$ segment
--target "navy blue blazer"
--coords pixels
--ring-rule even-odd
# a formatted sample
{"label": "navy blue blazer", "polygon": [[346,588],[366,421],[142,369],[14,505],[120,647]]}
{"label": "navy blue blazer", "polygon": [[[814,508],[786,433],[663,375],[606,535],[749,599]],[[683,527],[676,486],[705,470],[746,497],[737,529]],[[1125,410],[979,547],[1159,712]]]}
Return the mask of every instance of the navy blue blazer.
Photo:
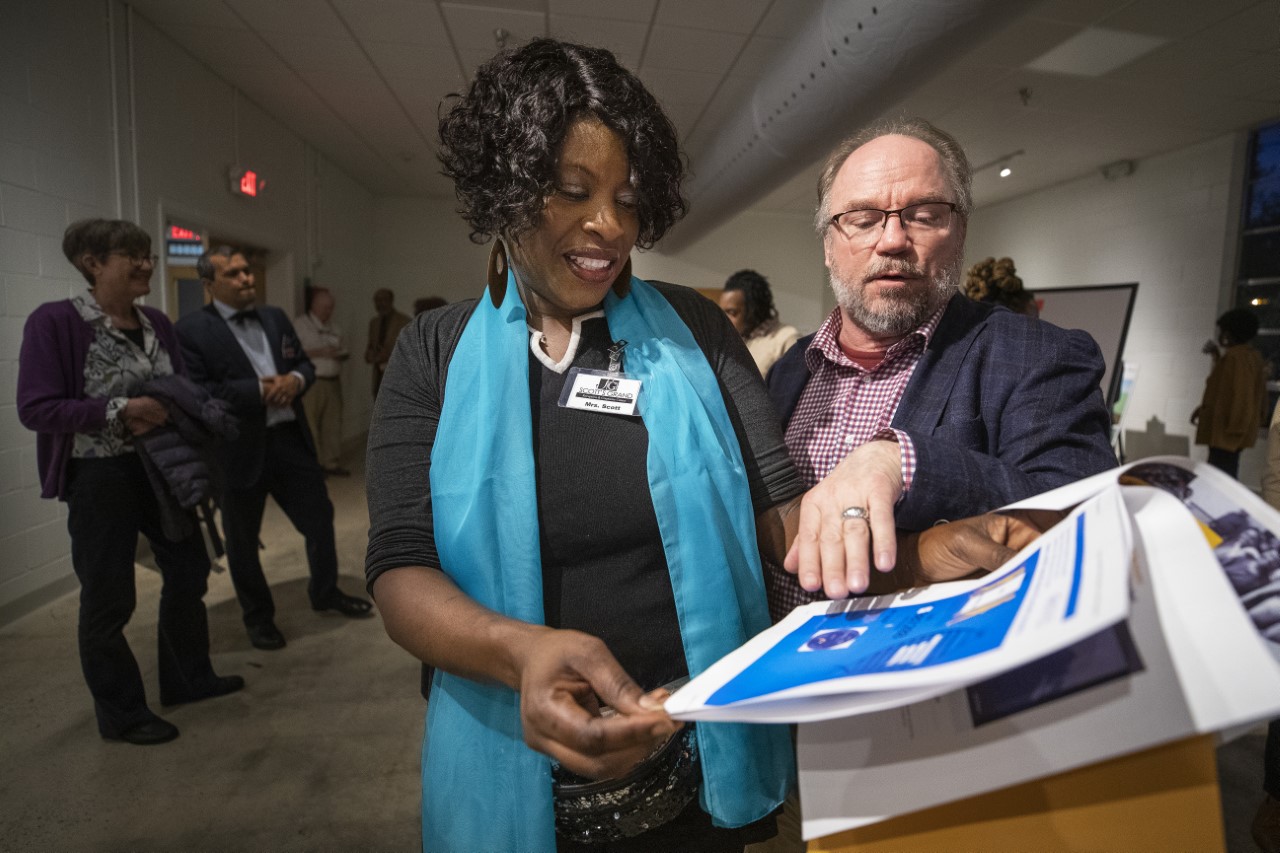
{"label": "navy blue blazer", "polygon": [[[1110,423],[1100,387],[1105,362],[1093,338],[1084,331],[1064,329],[959,295],[953,296],[907,386],[891,425],[909,435],[917,451],[917,467],[910,490],[894,512],[899,528],[922,530],[939,520],[969,517],[1114,467],[1118,463],[1110,446]],[[811,376],[804,357],[812,335],[802,338],[770,370],[767,381],[770,395],[786,427]]]}
{"label": "navy blue blazer", "polygon": [[[266,407],[262,398],[259,379],[248,357],[214,305],[210,304],[178,320],[176,327],[189,377],[215,396],[227,401],[240,422],[239,438],[221,445],[220,454],[229,486],[242,488],[252,485],[261,477],[265,449]],[[305,380],[304,393],[315,381],[314,367],[306,355],[289,319],[281,309],[271,306],[259,306],[259,319],[270,343],[277,374],[299,373]],[[296,419],[309,449],[314,454],[314,445],[299,394],[292,404]]]}

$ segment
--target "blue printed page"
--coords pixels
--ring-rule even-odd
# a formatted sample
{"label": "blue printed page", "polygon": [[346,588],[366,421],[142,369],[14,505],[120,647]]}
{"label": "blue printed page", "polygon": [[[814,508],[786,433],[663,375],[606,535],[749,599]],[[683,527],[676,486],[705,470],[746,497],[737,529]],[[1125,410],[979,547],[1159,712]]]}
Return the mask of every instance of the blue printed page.
{"label": "blue printed page", "polygon": [[1122,620],[1127,613],[1128,568],[1131,554],[1128,518],[1117,486],[1096,495],[996,572],[978,580],[938,584],[901,594],[806,605],[694,679],[667,702],[667,710],[678,718],[781,722],[800,722],[893,707],[959,687],[1050,654]]}

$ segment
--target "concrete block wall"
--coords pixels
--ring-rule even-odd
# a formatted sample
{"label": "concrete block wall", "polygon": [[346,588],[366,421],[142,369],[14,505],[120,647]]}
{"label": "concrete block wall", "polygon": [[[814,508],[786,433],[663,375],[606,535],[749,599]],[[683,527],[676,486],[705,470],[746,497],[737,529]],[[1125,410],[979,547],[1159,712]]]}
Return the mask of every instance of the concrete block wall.
{"label": "concrete block wall", "polygon": [[6,4],[6,25],[0,32],[0,295],[0,526],[0,621],[10,605],[55,595],[73,586],[63,503],[40,499],[35,457],[35,436],[18,422],[15,403],[19,350],[24,322],[35,306],[82,291],[83,282],[60,251],[62,233],[70,222],[86,216],[114,216],[109,46],[105,35],[105,3],[47,3],[27,0]]}
{"label": "concrete block wall", "polygon": [[[1110,182],[1094,175],[974,212],[968,230],[967,265],[988,256],[1011,256],[1026,287],[1033,290],[1082,285],[1139,282],[1139,287],[1124,357],[1139,373],[1121,428],[1143,430],[1152,416],[1164,422],[1169,434],[1194,437],[1189,415],[1199,403],[1211,363],[1199,350],[1204,341],[1213,336],[1215,319],[1232,292],[1240,180],[1238,157],[1242,137],[1233,133],[1189,148],[1139,161],[1133,175]],[[1257,451],[1242,458],[1241,482],[1257,486]],[[1206,450],[1192,446],[1192,454],[1203,460]]]}

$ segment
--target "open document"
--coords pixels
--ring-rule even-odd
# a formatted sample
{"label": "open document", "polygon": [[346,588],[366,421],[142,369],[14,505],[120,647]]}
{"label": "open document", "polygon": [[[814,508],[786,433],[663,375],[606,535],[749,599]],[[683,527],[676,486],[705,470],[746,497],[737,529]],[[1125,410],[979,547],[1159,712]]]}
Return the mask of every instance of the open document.
{"label": "open document", "polygon": [[770,722],[803,722],[864,713],[935,695],[993,676],[1075,644],[1123,620],[1128,612],[1129,526],[1118,492],[1110,489],[1091,498],[998,571],[978,580],[940,584],[896,595],[816,603],[795,609],[788,617],[712,667],[674,695],[665,707],[677,719]]}
{"label": "open document", "polygon": [[[674,715],[705,720],[798,722],[798,757],[804,836],[814,838],[1128,754],[1196,734],[1229,730],[1280,714],[1280,515],[1222,472],[1182,458],[1158,458],[1135,463],[1017,504],[1019,508],[1072,510],[1071,514],[999,570],[978,581],[935,585],[899,595],[806,606],[691,681],[667,702]],[[972,636],[947,637],[968,622],[977,628]]]}

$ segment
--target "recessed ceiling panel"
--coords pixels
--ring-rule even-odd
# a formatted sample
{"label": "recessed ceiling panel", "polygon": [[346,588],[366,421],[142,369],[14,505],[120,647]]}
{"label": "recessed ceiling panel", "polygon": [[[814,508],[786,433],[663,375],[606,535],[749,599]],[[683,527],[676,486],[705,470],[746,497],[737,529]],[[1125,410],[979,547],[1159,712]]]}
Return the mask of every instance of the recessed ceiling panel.
{"label": "recessed ceiling panel", "polygon": [[[165,27],[166,34],[199,60],[217,72],[226,67],[250,68],[275,73],[287,73],[287,69],[282,60],[256,33],[250,33],[244,30],[228,30],[173,25]],[[224,46],[233,41],[237,46],[235,51],[229,54]]]}
{"label": "recessed ceiling panel", "polygon": [[468,83],[473,79],[478,68],[493,57],[497,53],[496,49],[460,50],[465,79]]}
{"label": "recessed ceiling panel", "polygon": [[171,25],[194,27],[212,27],[222,29],[244,29],[245,25],[239,17],[233,14],[221,0],[187,0],[187,2],[172,2],[172,0],[133,0],[131,4],[135,10],[148,20],[156,24]]}
{"label": "recessed ceiling panel", "polygon": [[417,78],[389,78],[388,82],[392,91],[409,112],[417,126],[426,131],[433,144],[442,106],[447,96],[462,91],[462,86],[442,86],[431,84]]}
{"label": "recessed ceiling panel", "polygon": [[732,68],[732,74],[759,78],[769,71],[774,61],[787,42],[783,39],[770,37],[756,36],[749,39]]}
{"label": "recessed ceiling panel", "polygon": [[533,38],[546,35],[546,16],[540,13],[521,11],[509,9],[483,8],[447,3],[442,3],[441,8],[452,36],[460,51],[486,50],[492,53],[498,50],[494,32],[500,29],[506,32],[506,47],[514,47]]}
{"label": "recessed ceiling panel", "polygon": [[419,0],[332,0],[339,14],[360,40],[402,43],[429,46],[447,47],[450,43],[442,19],[436,4]]}
{"label": "recessed ceiling panel", "polygon": [[350,74],[364,74],[372,70],[369,60],[358,44],[348,38],[333,38],[268,32],[263,35],[291,68],[300,71],[321,71]]}
{"label": "recessed ceiling panel", "polygon": [[1162,37],[1090,26],[1025,65],[1029,69],[1055,73],[1094,77],[1100,77],[1162,46],[1168,40]]}
{"label": "recessed ceiling panel", "polygon": [[431,85],[443,82],[455,85],[461,81],[462,74],[456,58],[451,48],[431,48],[413,44],[370,41],[363,43],[376,68],[386,77],[417,79],[420,83]]}
{"label": "recessed ceiling panel", "polygon": [[543,13],[546,7],[546,0],[466,0],[466,3],[442,3],[441,6],[470,6],[489,10]]}
{"label": "recessed ceiling panel", "polygon": [[651,22],[658,0],[612,0],[606,3],[599,0],[548,0],[549,11],[552,16],[568,16],[597,17],[646,23]]}
{"label": "recessed ceiling panel", "polygon": [[649,28],[646,23],[569,15],[551,15],[549,33],[553,38],[609,49],[624,66],[633,70],[638,66]]}
{"label": "recessed ceiling panel", "polygon": [[643,61],[643,68],[655,68],[681,70],[720,74],[726,73],[746,42],[745,36],[733,33],[655,26],[650,36]]}
{"label": "recessed ceiling panel", "polygon": [[345,28],[326,0],[244,0],[223,0],[229,7],[255,29],[289,34],[333,38],[342,38],[347,36]]}
{"label": "recessed ceiling panel", "polygon": [[690,28],[746,34],[753,33],[769,5],[771,0],[698,0],[698,2],[664,2],[659,5],[656,21],[656,25],[683,28]]}
{"label": "recessed ceiling panel", "polygon": [[638,75],[659,101],[664,104],[705,104],[715,90],[721,78],[720,74],[653,68],[645,68]]}
{"label": "recessed ceiling panel", "polygon": [[976,64],[1014,68],[1020,67],[1072,37],[1081,30],[1078,26],[1032,17],[1010,19],[1005,26],[994,29],[988,37],[980,40],[957,61],[956,66]]}
{"label": "recessed ceiling panel", "polygon": [[758,36],[788,38],[794,35],[797,29],[806,22],[823,0],[774,0],[761,18],[754,34]]}
{"label": "recessed ceiling panel", "polygon": [[1037,18],[1080,26],[1086,26],[1096,24],[1104,17],[1113,13],[1119,4],[1114,0],[1046,0],[1036,5],[1031,14]]}

